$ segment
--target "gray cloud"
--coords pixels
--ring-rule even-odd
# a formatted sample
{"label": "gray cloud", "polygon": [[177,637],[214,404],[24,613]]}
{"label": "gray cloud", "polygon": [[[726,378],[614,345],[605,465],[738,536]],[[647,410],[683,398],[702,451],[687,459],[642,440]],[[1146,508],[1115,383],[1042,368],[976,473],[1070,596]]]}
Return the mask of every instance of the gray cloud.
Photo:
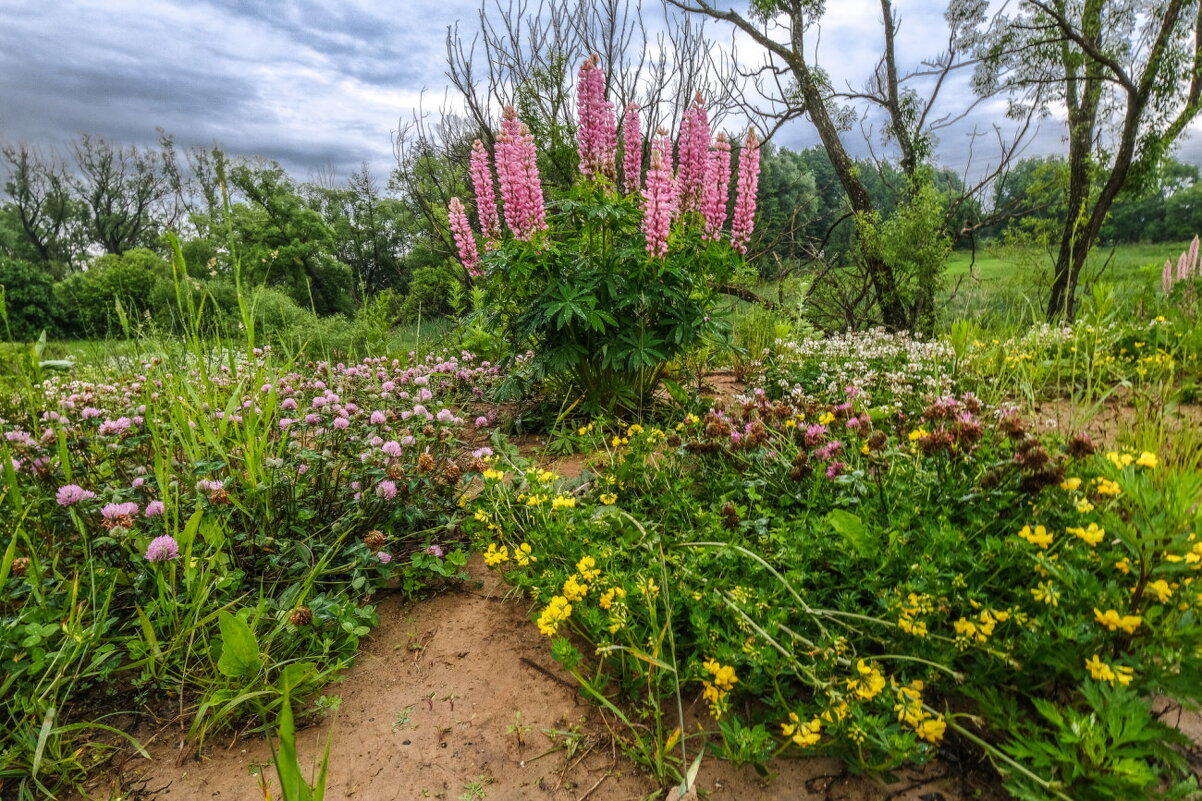
{"label": "gray cloud", "polygon": [[[257,153],[275,159],[300,176],[331,166],[342,176],[366,161],[381,175],[392,166],[390,132],[413,111],[419,92],[426,89],[435,106],[445,90],[444,40],[446,27],[462,19],[467,36],[474,29],[479,0],[282,0],[273,3],[249,0],[0,0],[0,137],[60,145],[83,131],[121,142],[151,144],[159,127],[173,134],[180,145],[221,143],[231,153]],[[879,57],[878,5],[870,0],[829,3],[818,52],[837,84],[860,88]],[[940,3],[911,4],[902,18],[899,60],[913,64],[934,54],[944,37]],[[966,168],[971,130],[989,130],[1000,110],[983,106],[965,121],[939,134],[938,160],[957,171]],[[1063,152],[1063,124],[1048,119],[1032,140],[1026,155]],[[810,146],[818,141],[809,123],[800,120],[779,133],[778,143],[792,147]],[[947,88],[944,110],[955,113],[974,99],[966,80],[957,80]],[[996,150],[987,138],[977,138],[974,164],[986,164]],[[1180,155],[1191,160],[1202,160],[1202,141],[1185,140]],[[644,0],[647,19],[653,28],[663,23],[655,0]],[[857,155],[869,152],[858,130],[849,132],[846,141]],[[729,41],[729,28],[710,24],[709,31],[719,42]]]}

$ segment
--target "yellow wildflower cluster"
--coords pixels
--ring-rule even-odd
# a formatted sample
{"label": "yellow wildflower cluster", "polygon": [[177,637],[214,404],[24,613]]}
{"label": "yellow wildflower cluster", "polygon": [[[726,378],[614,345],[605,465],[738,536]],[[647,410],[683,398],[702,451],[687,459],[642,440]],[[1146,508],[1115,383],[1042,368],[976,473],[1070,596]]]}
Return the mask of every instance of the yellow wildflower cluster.
{"label": "yellow wildflower cluster", "polygon": [[505,473],[501,471],[491,468],[486,468],[482,474],[483,478],[487,481],[502,481],[505,477]]}
{"label": "yellow wildflower cluster", "polygon": [[1161,603],[1167,602],[1172,597],[1172,588],[1166,580],[1162,579],[1149,582],[1146,586],[1147,591],[1156,596]]}
{"label": "yellow wildflower cluster", "polygon": [[852,691],[860,698],[864,700],[870,700],[880,693],[886,686],[886,681],[882,673],[874,667],[866,664],[861,658],[857,663],[856,671],[859,677],[848,679],[846,683],[847,688]]}
{"label": "yellow wildflower cluster", "polygon": [[1130,684],[1133,678],[1133,669],[1126,666],[1112,665],[1102,662],[1098,656],[1094,655],[1084,663],[1094,680],[1106,681],[1112,685],[1116,683],[1126,686]]}
{"label": "yellow wildflower cluster", "polygon": [[716,719],[720,719],[726,710],[728,703],[728,696],[738,679],[734,667],[721,665],[717,660],[711,659],[704,662],[703,666],[710,675],[712,680],[703,681],[703,697],[710,705],[711,713]]}
{"label": "yellow wildflower cluster", "polygon": [[578,601],[585,597],[589,588],[587,584],[579,581],[577,575],[573,574],[564,582],[562,589],[563,595],[570,601]]}
{"label": "yellow wildflower cluster", "polygon": [[915,680],[908,685],[895,687],[897,695],[897,701],[894,706],[894,711],[898,713],[898,721],[913,727],[917,727],[927,715],[923,705],[922,691],[925,683],[920,680]]}
{"label": "yellow wildflower cluster", "polygon": [[1120,485],[1116,482],[1102,477],[1098,477],[1094,479],[1096,493],[1100,495],[1107,495],[1116,496],[1122,493]]}
{"label": "yellow wildflower cluster", "polygon": [[599,496],[600,502],[604,505],[613,505],[617,500],[618,496],[614,493],[604,493]]}
{"label": "yellow wildflower cluster", "polygon": [[1068,527],[1066,531],[1082,540],[1091,546],[1096,546],[1101,542],[1105,535],[1105,530],[1100,527],[1096,523],[1092,522],[1086,527]]}
{"label": "yellow wildflower cluster", "polygon": [[1026,524],[1018,533],[1019,537],[1042,549],[1046,549],[1052,544],[1053,536],[1043,525],[1038,525],[1033,528]]}
{"label": "yellow wildflower cluster", "polygon": [[1006,611],[993,611],[988,609],[981,612],[975,621],[962,617],[952,624],[958,636],[968,641],[974,640],[981,643],[985,643],[993,633],[997,623],[1007,621],[1011,614]]}
{"label": "yellow wildflower cluster", "polygon": [[513,548],[512,557],[516,564],[520,566],[527,566],[532,563],[539,561],[532,554],[532,547],[527,543],[524,542]]}
{"label": "yellow wildflower cluster", "polygon": [[552,509],[569,508],[574,508],[576,505],[576,500],[574,497],[559,495],[552,500]]}
{"label": "yellow wildflower cluster", "polygon": [[594,429],[594,423],[590,422],[589,424],[578,429],[577,434],[579,436],[584,436],[589,433]]}
{"label": "yellow wildflower cluster", "polygon": [[509,559],[508,547],[502,544],[499,548],[495,543],[490,543],[483,556],[486,565],[490,566],[495,566],[501,564]]}
{"label": "yellow wildflower cluster", "polygon": [[895,686],[897,698],[894,708],[900,722],[913,728],[920,739],[936,744],[943,738],[946,727],[946,723],[941,715],[930,715],[924,707],[922,695],[924,684],[921,680],[916,680],[905,686]]}
{"label": "yellow wildflower cluster", "polygon": [[554,636],[558,631],[558,626],[571,616],[572,607],[567,598],[560,596],[554,596],[542,612],[537,622],[539,630],[547,636]]}
{"label": "yellow wildflower cluster", "polygon": [[478,508],[474,513],[473,518],[477,521],[486,524],[486,529],[490,531],[499,531],[500,527],[494,522],[492,520],[488,513]]}
{"label": "yellow wildflower cluster", "polygon": [[946,722],[942,716],[928,717],[916,727],[915,731],[919,738],[932,743],[937,743],[943,738],[946,728]]}
{"label": "yellow wildflower cluster", "polygon": [[[1202,542],[1196,542],[1189,551],[1183,555],[1166,553],[1164,559],[1170,562],[1183,562],[1192,566],[1192,570],[1197,570],[1202,569]],[[1193,539],[1194,535],[1190,534],[1190,539]]]}
{"label": "yellow wildflower cluster", "polygon": [[1069,477],[1060,483],[1060,488],[1066,491],[1076,491],[1080,489],[1082,481],[1079,477]]}
{"label": "yellow wildflower cluster", "polygon": [[923,637],[929,633],[925,622],[917,619],[919,615],[930,613],[933,609],[933,601],[929,595],[920,595],[912,592],[908,595],[906,603],[901,607],[898,623],[899,629],[914,636]]}
{"label": "yellow wildflower cluster", "polygon": [[603,592],[599,599],[598,604],[603,610],[610,610],[614,602],[626,598],[627,594],[624,588],[620,587],[613,587]]}
{"label": "yellow wildflower cluster", "polygon": [[794,744],[802,748],[818,744],[821,738],[822,721],[817,715],[808,722],[802,722],[796,713],[790,711],[788,723],[781,723],[782,735],[791,739]]}
{"label": "yellow wildflower cluster", "polygon": [[921,427],[913,430],[907,435],[910,442],[916,442],[925,437],[929,436],[929,432],[925,429]]}
{"label": "yellow wildflower cluster", "polygon": [[653,578],[648,577],[639,581],[638,586],[639,591],[650,599],[658,597],[660,589]]}
{"label": "yellow wildflower cluster", "polygon": [[1120,629],[1129,634],[1133,634],[1142,622],[1142,617],[1134,615],[1120,615],[1117,610],[1109,609],[1103,612],[1094,607],[1095,620],[1111,631]]}
{"label": "yellow wildflower cluster", "polygon": [[585,555],[579,561],[576,568],[584,581],[591,582],[596,580],[600,575],[600,571],[596,566],[596,560],[590,555]]}
{"label": "yellow wildflower cluster", "polygon": [[835,421],[836,417],[832,412],[826,411],[818,418],[818,423],[825,426],[830,424]]}
{"label": "yellow wildflower cluster", "polygon": [[1148,451],[1144,451],[1137,456],[1131,453],[1120,453],[1111,451],[1106,454],[1106,458],[1120,470],[1133,464],[1148,469],[1153,469],[1157,468],[1159,463],[1157,455]]}
{"label": "yellow wildflower cluster", "polygon": [[1031,592],[1035,600],[1049,605],[1054,607],[1058,607],[1058,600],[1060,596],[1060,592],[1055,588],[1050,581],[1045,581],[1039,583]]}

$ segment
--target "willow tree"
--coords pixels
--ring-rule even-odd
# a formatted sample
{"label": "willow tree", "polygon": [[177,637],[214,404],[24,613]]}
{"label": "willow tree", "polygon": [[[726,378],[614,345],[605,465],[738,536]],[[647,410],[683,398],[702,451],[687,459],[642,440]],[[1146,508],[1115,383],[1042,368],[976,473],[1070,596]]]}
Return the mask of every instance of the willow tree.
{"label": "willow tree", "polygon": [[998,29],[998,35],[983,48],[978,84],[986,88],[1000,88],[1011,92],[1011,111],[1051,113],[1064,109],[1067,118],[1068,164],[1067,211],[1062,224],[1047,313],[1049,319],[1075,319],[1078,281],[1087,258],[1116,199],[1148,181],[1199,110],[1202,91],[1202,4],[1197,0],[1022,0],[1017,14]]}

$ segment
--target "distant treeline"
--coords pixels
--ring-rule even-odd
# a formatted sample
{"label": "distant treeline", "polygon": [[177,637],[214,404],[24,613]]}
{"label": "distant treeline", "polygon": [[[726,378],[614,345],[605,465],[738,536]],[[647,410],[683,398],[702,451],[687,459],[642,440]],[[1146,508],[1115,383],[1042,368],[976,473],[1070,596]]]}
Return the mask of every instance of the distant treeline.
{"label": "distant treeline", "polygon": [[[67,154],[49,153],[22,143],[2,147],[7,174],[0,214],[0,279],[12,338],[29,340],[45,329],[51,337],[92,337],[113,334],[133,320],[151,318],[165,328],[181,326],[180,288],[185,288],[234,325],[237,321],[236,264],[244,287],[266,288],[260,300],[265,325],[306,325],[314,317],[349,316],[386,290],[389,312],[399,318],[446,313],[454,288],[470,281],[456,261],[446,224],[446,199],[466,192],[467,155],[473,133],[466,130],[450,148],[406,154],[383,186],[364,167],[344,180],[297,181],[274,162],[255,157],[230,157],[219,148],[178,150],[168,136],[155,147],[120,146],[86,134],[71,144]],[[857,259],[856,223],[829,159],[820,147],[797,152],[767,145],[763,152],[757,227],[749,253],[763,277],[805,276]],[[959,245],[1020,237],[1054,237],[1064,218],[1068,167],[1062,157],[1019,160],[984,193],[969,193],[956,172],[936,170],[932,182],[942,198],[945,233]],[[1116,202],[1101,236],[1104,243],[1184,240],[1202,230],[1202,190],[1198,167],[1170,159],[1139,193]],[[862,160],[857,167],[883,218],[891,215],[906,191],[905,177],[893,164]],[[173,272],[167,232],[175,232],[183,259]]]}

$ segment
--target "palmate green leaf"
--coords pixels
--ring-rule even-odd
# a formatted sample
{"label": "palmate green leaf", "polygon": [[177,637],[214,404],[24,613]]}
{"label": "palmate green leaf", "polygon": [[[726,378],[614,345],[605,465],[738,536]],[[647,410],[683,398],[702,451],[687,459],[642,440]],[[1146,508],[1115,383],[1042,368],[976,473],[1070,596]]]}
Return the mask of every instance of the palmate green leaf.
{"label": "palmate green leaf", "polygon": [[221,654],[217,666],[220,672],[229,677],[234,678],[248,677],[258,672],[263,664],[256,638],[249,626],[244,620],[228,612],[222,612],[218,618],[221,640]]}

